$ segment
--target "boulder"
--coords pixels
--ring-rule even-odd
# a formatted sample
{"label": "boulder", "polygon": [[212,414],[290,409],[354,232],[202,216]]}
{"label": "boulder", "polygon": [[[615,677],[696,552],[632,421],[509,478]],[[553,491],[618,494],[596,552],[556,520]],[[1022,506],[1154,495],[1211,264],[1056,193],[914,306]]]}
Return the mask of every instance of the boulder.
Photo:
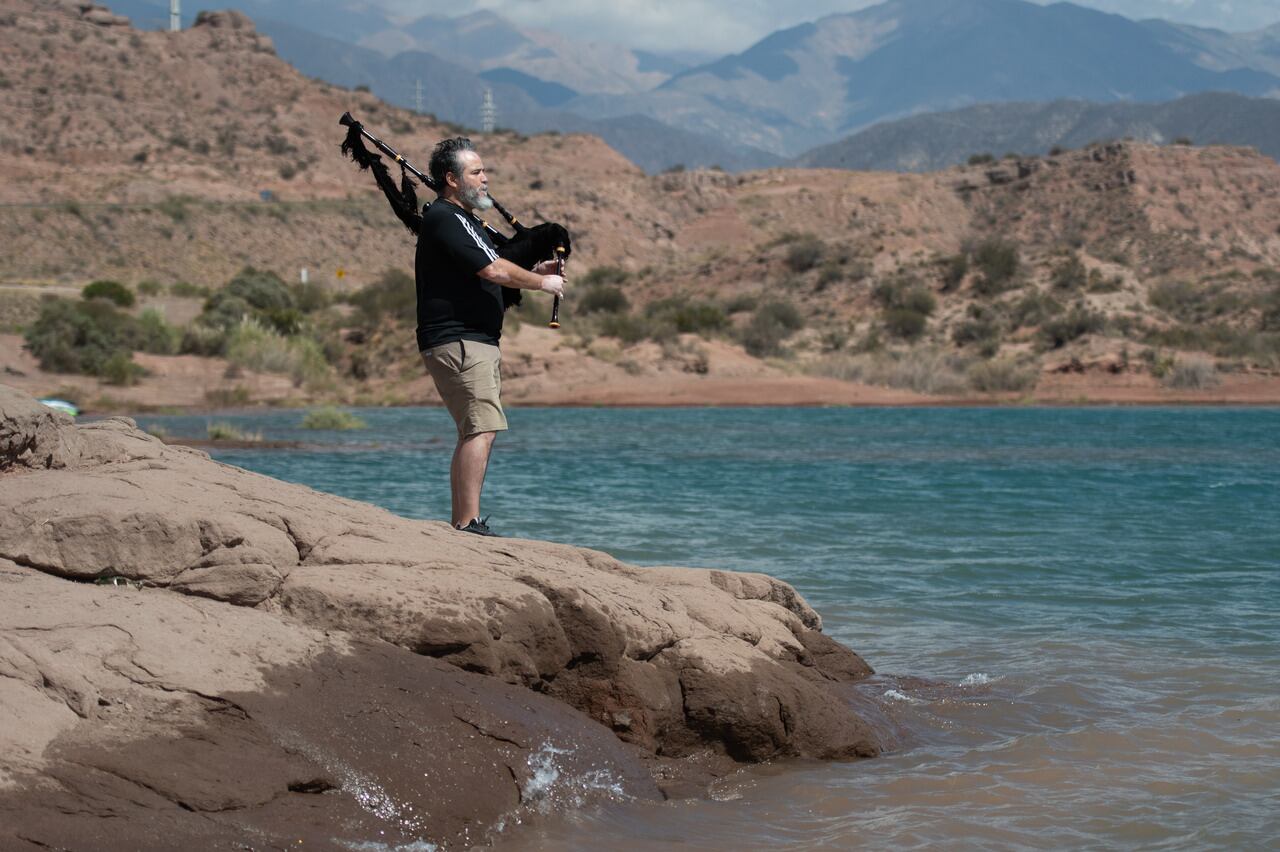
{"label": "boulder", "polygon": [[[119,621],[141,601],[183,615],[167,622],[175,633],[166,665],[78,645],[41,658],[28,633],[13,632],[14,597],[0,596],[0,670],[24,686],[19,694],[0,690],[0,714],[26,719],[39,706],[32,689],[62,708],[32,723],[42,734],[20,752],[0,738],[0,773],[42,773],[54,741],[100,725],[98,697],[118,671],[176,684],[189,655],[197,672],[213,649],[238,657],[273,644],[296,652],[272,663],[276,669],[312,665],[319,653],[342,657],[350,647],[389,649],[436,672],[458,672],[541,702],[557,700],[592,730],[651,759],[702,755],[749,762],[785,757],[846,758],[876,755],[879,739],[850,702],[849,685],[872,673],[861,657],[821,634],[821,619],[787,583],[759,574],[625,565],[606,553],[544,542],[477,537],[218,463],[196,450],[165,445],[122,417],[82,426],[0,386],[0,442],[7,488],[0,492],[0,564],[55,598],[92,596],[95,606],[61,614],[58,623],[71,630],[134,630]],[[233,688],[252,695],[275,687],[247,674],[234,684],[214,678],[189,692],[205,702],[224,702]],[[207,714],[179,708],[153,715],[160,729],[208,723]],[[127,582],[133,596],[100,591],[94,582]],[[182,636],[193,622],[207,641],[197,647]]]}

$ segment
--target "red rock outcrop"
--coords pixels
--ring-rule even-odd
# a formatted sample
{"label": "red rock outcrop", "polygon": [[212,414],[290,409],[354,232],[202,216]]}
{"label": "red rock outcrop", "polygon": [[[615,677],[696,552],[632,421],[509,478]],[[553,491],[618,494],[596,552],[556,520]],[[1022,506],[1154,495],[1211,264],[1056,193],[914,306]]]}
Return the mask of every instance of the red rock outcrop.
{"label": "red rock outcrop", "polygon": [[[600,789],[658,795],[639,762],[711,753],[743,762],[782,757],[850,758],[877,754],[877,738],[840,692],[871,671],[857,655],[820,634],[820,619],[789,585],[764,575],[630,566],[599,552],[535,541],[485,540],[214,462],[197,450],[163,445],[122,417],[81,426],[7,387],[0,386],[0,573],[8,593],[0,596],[0,711],[19,722],[0,736],[0,783],[26,790],[54,785],[41,801],[64,812],[108,800],[126,816],[139,806],[123,792],[139,785],[180,835],[181,811],[242,815],[217,821],[226,831],[269,830],[274,814],[315,788],[348,802],[332,811],[390,819],[405,840],[459,843],[526,803],[532,760],[562,759],[564,776],[607,778]],[[426,813],[418,802],[415,821],[378,816],[349,778],[371,779],[402,812],[414,798],[399,760],[359,749],[370,725],[392,753],[419,748],[426,767],[443,749],[457,758],[462,785],[490,791]],[[233,793],[203,794],[191,778],[238,777],[261,752],[266,780]],[[326,758],[300,749],[299,716],[311,718]],[[107,786],[96,787],[66,767],[90,767]],[[173,778],[153,778],[159,748]],[[208,747],[163,745],[195,736]],[[363,765],[335,756],[345,751],[364,754]],[[56,832],[39,835],[42,842],[62,842]],[[467,755],[477,736],[487,749]],[[454,709],[435,721],[442,700]],[[316,831],[334,831],[326,816]]]}

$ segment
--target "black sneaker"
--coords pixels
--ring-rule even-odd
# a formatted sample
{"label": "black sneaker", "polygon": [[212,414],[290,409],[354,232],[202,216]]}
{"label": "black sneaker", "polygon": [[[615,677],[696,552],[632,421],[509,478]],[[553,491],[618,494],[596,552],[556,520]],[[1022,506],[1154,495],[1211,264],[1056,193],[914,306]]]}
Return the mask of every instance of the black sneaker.
{"label": "black sneaker", "polygon": [[483,536],[500,537],[490,529],[487,524],[488,517],[483,519],[476,517],[465,526],[455,528],[461,531],[475,534]]}

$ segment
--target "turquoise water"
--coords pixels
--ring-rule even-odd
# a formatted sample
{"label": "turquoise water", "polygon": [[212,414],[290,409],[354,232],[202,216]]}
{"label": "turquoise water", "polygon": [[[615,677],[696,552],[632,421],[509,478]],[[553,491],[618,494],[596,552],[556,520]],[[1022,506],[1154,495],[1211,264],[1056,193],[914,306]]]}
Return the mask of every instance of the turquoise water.
{"label": "turquoise water", "polygon": [[[1280,413],[1276,409],[516,409],[495,450],[483,506],[497,532],[595,547],[635,563],[699,565],[765,571],[792,582],[824,616],[826,631],[861,652],[880,674],[862,692],[886,716],[888,755],[875,761],[762,768],[723,781],[715,801],[654,806],[617,802],[511,835],[509,849],[618,849],[722,849],[979,846],[1000,847],[1241,848],[1269,846],[1280,833]],[[423,518],[447,518],[452,425],[440,409],[360,410],[370,429],[346,434],[302,431],[300,411],[220,417],[273,438],[315,444],[303,449],[215,452],[221,460]],[[140,417],[178,434],[203,434],[207,418]]]}

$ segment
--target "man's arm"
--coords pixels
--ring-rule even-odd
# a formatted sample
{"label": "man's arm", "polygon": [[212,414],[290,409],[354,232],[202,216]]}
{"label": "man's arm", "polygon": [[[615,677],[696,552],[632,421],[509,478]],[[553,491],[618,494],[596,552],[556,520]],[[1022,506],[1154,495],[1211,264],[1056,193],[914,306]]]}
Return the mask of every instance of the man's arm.
{"label": "man's arm", "polygon": [[546,291],[557,296],[563,296],[564,288],[564,279],[558,275],[544,275],[529,271],[503,258],[499,258],[481,269],[475,274],[492,283],[514,288]]}

